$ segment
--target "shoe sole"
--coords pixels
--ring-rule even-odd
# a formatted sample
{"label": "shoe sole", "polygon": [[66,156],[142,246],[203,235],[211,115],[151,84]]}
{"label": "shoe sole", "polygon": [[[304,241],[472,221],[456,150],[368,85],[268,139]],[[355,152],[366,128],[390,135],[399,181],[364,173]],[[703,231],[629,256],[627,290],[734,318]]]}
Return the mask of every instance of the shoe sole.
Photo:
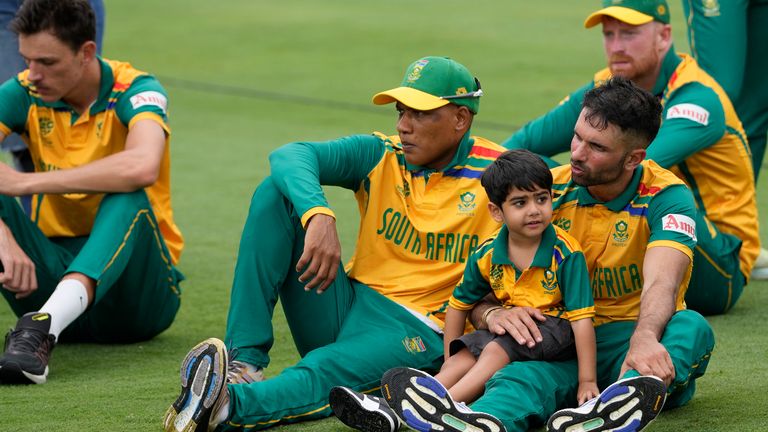
{"label": "shoe sole", "polygon": [[505,428],[498,419],[488,414],[476,412],[465,412],[457,408],[455,401],[451,397],[445,387],[432,377],[424,372],[409,368],[396,368],[388,370],[382,377],[382,393],[385,400],[400,418],[404,422],[411,428],[420,432],[439,431],[484,432],[506,432]]}
{"label": "shoe sole", "polygon": [[663,407],[666,395],[666,387],[661,379],[651,376],[639,376],[618,381],[608,387],[595,399],[577,408],[560,410],[551,416],[547,424],[547,431],[552,432],[636,432],[643,429],[654,420]]}
{"label": "shoe sole", "polygon": [[23,370],[19,364],[14,362],[7,362],[0,370],[0,383],[5,384],[44,384],[47,380],[49,369],[47,365],[42,375],[33,374]]}
{"label": "shoe sole", "polygon": [[363,401],[354,395],[351,390],[341,387],[333,387],[329,394],[329,400],[330,406],[335,415],[341,422],[350,427],[357,430],[369,432],[393,432],[397,430],[395,420],[371,407],[366,407]]}
{"label": "shoe sole", "polygon": [[181,384],[181,391],[179,397],[168,409],[164,417],[164,431],[169,432],[183,432],[206,431],[208,427],[208,419],[215,402],[226,384],[226,366],[228,361],[226,347],[221,340],[211,338],[198,344],[190,351],[182,362],[180,370]]}

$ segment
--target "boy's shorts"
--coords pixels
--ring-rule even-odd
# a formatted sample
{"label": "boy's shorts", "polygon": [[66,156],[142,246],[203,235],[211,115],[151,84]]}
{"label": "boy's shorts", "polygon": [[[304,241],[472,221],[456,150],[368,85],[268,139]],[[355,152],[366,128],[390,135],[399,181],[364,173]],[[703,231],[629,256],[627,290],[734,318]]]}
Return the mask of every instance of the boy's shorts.
{"label": "boy's shorts", "polygon": [[510,358],[510,362],[524,360],[559,361],[575,358],[576,354],[574,337],[570,321],[556,317],[548,316],[544,322],[537,322],[543,340],[536,344],[533,348],[529,348],[525,345],[521,345],[513,338],[507,334],[497,335],[485,330],[477,330],[461,337],[451,342],[449,348],[450,356],[458,353],[461,349],[466,348],[477,358],[487,344],[494,341],[502,347]]}

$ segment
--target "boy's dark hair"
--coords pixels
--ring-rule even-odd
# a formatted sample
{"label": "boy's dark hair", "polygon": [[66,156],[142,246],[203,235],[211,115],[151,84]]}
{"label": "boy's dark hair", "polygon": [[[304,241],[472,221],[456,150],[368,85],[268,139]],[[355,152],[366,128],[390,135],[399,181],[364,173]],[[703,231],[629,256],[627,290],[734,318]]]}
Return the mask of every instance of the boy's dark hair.
{"label": "boy's dark hair", "polygon": [[592,126],[600,130],[605,130],[609,124],[615,125],[630,138],[628,143],[631,148],[646,148],[656,136],[660,127],[662,107],[657,98],[645,90],[637,86],[628,79],[620,77],[613,77],[603,84],[592,89],[585,94],[582,108],[586,108],[586,121]]}
{"label": "boy's dark hair", "polygon": [[14,32],[21,35],[31,35],[46,31],[51,33],[74,51],[79,50],[83,43],[96,40],[96,25],[95,14],[87,0],[25,0],[19,9],[9,28]]}
{"label": "boy's dark hair", "polygon": [[537,188],[551,190],[553,179],[551,171],[545,162],[537,155],[527,150],[516,149],[504,152],[484,171],[481,177],[481,182],[491,202],[500,207],[513,188],[528,191],[533,191]]}

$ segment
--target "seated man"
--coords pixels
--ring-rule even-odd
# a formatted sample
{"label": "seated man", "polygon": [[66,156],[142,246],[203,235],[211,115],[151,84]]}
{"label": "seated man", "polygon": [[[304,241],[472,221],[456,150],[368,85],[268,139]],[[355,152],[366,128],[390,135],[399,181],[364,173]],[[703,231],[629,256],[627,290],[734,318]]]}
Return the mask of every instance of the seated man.
{"label": "seated man", "polygon": [[[0,383],[45,383],[50,353],[56,343],[63,340],[108,343],[126,343],[150,339],[171,325],[179,305],[179,282],[183,276],[174,268],[183,247],[183,239],[173,220],[169,190],[169,131],[166,121],[167,96],[156,79],[122,62],[101,59],[96,53],[94,13],[86,0],[25,0],[11,26],[19,36],[19,50],[30,68],[0,86],[0,141],[14,131],[22,136],[30,150],[36,172],[20,173],[0,162],[0,279],[3,295],[20,319],[8,336],[0,364]],[[31,221],[14,197],[33,194]]]}
{"label": "seated man", "polygon": [[567,151],[585,93],[612,76],[625,77],[657,96],[663,105],[661,130],[648,148],[647,157],[673,172],[686,183],[693,192],[697,209],[696,218],[698,243],[694,255],[693,273],[686,300],[688,307],[704,314],[726,313],[738,300],[749,278],[760,248],[752,162],[745,133],[729,99],[718,83],[703,71],[690,56],[676,53],[672,43],[669,12],[666,0],[626,0],[615,6],[612,0],[603,0],[606,7],[590,15],[585,22],[586,28],[602,24],[603,38],[608,67],[596,73],[593,80],[567,97],[558,107],[526,125],[503,144],[507,148],[523,148],[548,156]]}
{"label": "seated man", "polygon": [[[209,338],[191,350],[181,365],[181,394],[168,410],[163,423],[166,431],[208,430],[209,424],[222,430],[255,429],[330,416],[329,390],[341,384],[362,392],[376,391],[383,371],[402,364],[429,370],[438,370],[443,358],[443,342],[440,334],[447,302],[469,255],[481,241],[501,227],[485,210],[489,202],[480,183],[480,174],[504,149],[500,146],[469,134],[472,121],[479,108],[480,84],[463,65],[444,57],[424,57],[409,66],[400,87],[374,95],[374,104],[396,103],[398,136],[356,135],[325,142],[303,142],[286,145],[270,155],[271,175],[256,189],[243,233],[234,277],[225,343]],[[340,247],[333,215],[320,185],[342,186],[355,192],[361,215],[357,244],[346,270],[340,266]],[[302,360],[270,379],[262,380],[261,370],[269,365],[269,351],[274,341],[271,318],[279,298]],[[382,420],[393,425],[398,421],[392,417]]]}
{"label": "seated man", "polygon": [[[474,411],[448,403],[444,397],[414,380],[403,384],[396,379],[398,374],[387,374],[382,381],[383,394],[418,395],[386,401],[397,413],[415,406],[425,420],[446,415],[471,421],[483,412],[500,419],[508,431],[525,431],[548,420],[549,431],[581,430],[598,431],[625,430],[639,431],[654,419],[666,401],[667,408],[685,405],[693,396],[696,379],[704,374],[714,343],[714,334],[703,316],[685,308],[683,300],[690,275],[696,235],[693,197],[682,181],[650,160],[644,160],[646,148],[658,130],[661,107],[654,97],[623,78],[614,78],[585,94],[584,105],[575,127],[572,142],[571,165],[553,169],[554,223],[567,231],[583,245],[595,301],[598,386],[604,390],[598,398],[578,408],[562,410],[549,418],[556,410],[574,402],[578,383],[576,362],[517,362],[504,367],[487,382],[484,395],[471,406]],[[508,333],[520,343],[531,346],[542,340],[535,322],[547,319],[534,308],[499,309],[497,303],[487,302],[473,309],[473,322],[477,328],[486,328],[497,334]],[[386,409],[361,405],[356,411],[359,417],[379,418]]]}

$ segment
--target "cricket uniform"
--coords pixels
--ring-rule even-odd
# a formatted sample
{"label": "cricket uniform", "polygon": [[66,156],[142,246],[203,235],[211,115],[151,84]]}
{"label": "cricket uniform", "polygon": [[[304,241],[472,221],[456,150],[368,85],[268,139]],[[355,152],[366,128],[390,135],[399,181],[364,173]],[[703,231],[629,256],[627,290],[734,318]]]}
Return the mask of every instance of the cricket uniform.
{"label": "cricket uniform", "polygon": [[[594,317],[594,304],[591,295],[585,261],[579,243],[560,228],[549,225],[542,234],[541,241],[529,267],[521,270],[514,265],[508,255],[508,229],[505,224],[496,236],[483,243],[472,255],[465,268],[463,278],[454,290],[448,305],[457,310],[469,311],[490,292],[506,307],[535,307],[546,315],[568,321],[557,321],[567,326],[567,336],[557,329],[561,326],[549,326],[542,330],[543,341],[533,349],[519,345],[514,339],[511,347],[502,344],[512,359],[516,359],[517,351],[522,350],[521,358],[547,360],[570,358],[575,354],[571,329],[566,322]],[[469,346],[480,340],[483,347],[488,341],[487,330],[479,330],[483,337],[472,334],[462,336],[459,343],[451,343],[451,354],[456,352],[464,345]]]}
{"label": "cricket uniform", "polygon": [[[647,158],[672,171],[693,191],[697,209],[696,219],[698,241],[694,258],[694,269],[686,300],[690,308],[705,314],[723,313],[730,309],[740,297],[760,248],[751,157],[741,124],[727,96],[720,86],[696,64],[695,60],[684,54],[677,54],[671,48],[663,61],[658,79],[652,93],[658,96],[663,106],[662,124],[657,136],[648,148]],[[503,144],[510,148],[525,148],[549,157],[568,150],[585,92],[611,77],[610,72],[605,69],[596,74],[593,81],[570,95],[555,109],[526,125]]]}
{"label": "cricket uniform", "polygon": [[692,55],[703,69],[713,76],[728,94],[744,126],[751,150],[755,180],[757,180],[764,156],[768,131],[768,84],[765,80],[765,73],[768,69],[768,0],[682,0],[683,6],[688,26],[688,37]]}
{"label": "cricket uniform", "polygon": [[[488,200],[478,178],[484,169],[505,149],[484,139],[465,135],[452,161],[441,171],[407,164],[397,136],[357,135],[321,143],[293,143],[276,150],[270,157],[272,173],[255,191],[241,241],[234,278],[225,341],[236,359],[266,368],[269,362],[268,353],[274,341],[271,318],[279,297],[301,360],[265,382],[228,385],[231,406],[229,420],[219,428],[226,430],[259,429],[282,423],[302,421],[329,416],[328,393],[333,386],[343,385],[357,391],[377,391],[382,373],[395,366],[405,366],[436,371],[442,363],[443,343],[439,332],[449,298],[471,253],[482,240],[500,229],[487,210]],[[354,191],[361,216],[356,247],[346,270],[340,266],[337,278],[322,295],[305,291],[295,267],[304,247],[304,228],[309,218],[317,214],[332,215],[320,185],[335,185]]]}
{"label": "cricket uniform", "polygon": [[450,306],[458,310],[470,310],[491,291],[504,306],[532,307],[539,309],[547,315],[573,321],[594,317],[594,310],[584,258],[579,243],[562,229],[551,225],[542,233],[542,239],[529,268],[520,270],[513,264],[508,256],[508,228],[504,225],[498,234],[484,243],[474,252],[466,266],[462,280],[456,287],[449,301]]}
{"label": "cricket uniform", "polygon": [[14,198],[0,196],[0,216],[9,227],[20,246],[35,263],[39,289],[28,298],[17,300],[12,292],[2,291],[17,316],[39,309],[52,293],[60,279],[67,273],[79,272],[97,281],[94,300],[90,308],[62,333],[61,339],[106,342],[128,342],[148,339],[168,327],[172,322],[179,305],[179,282],[184,277],[174,268],[183,247],[183,237],[174,222],[170,198],[169,129],[166,123],[167,95],[156,79],[124,63],[99,58],[101,80],[98,98],[88,110],[80,115],[64,101],[46,103],[39,98],[25,71],[0,86],[0,131],[7,135],[11,132],[19,133],[29,147],[36,173],[78,167],[124,150],[128,130],[135,122],[146,119],[159,123],[166,133],[165,149],[157,182],[150,187],[131,193],[93,194],[38,194],[33,197],[31,217],[25,216]]}
{"label": "cricket uniform", "polygon": [[[553,223],[567,231],[583,245],[595,303],[598,384],[601,389],[617,380],[640,309],[640,298],[643,286],[643,266],[646,250],[656,247],[672,247],[692,258],[696,235],[694,201],[689,191],[675,175],[659,167],[655,162],[646,160],[636,170],[629,186],[621,195],[609,202],[601,202],[593,198],[586,189],[572,183],[570,165],[555,169],[553,189],[554,201]],[[489,413],[501,419],[510,431],[524,431],[534,424],[545,423],[551,413],[573,402],[578,385],[576,362],[522,362],[509,365],[496,374],[486,386],[486,394],[471,407],[475,410]],[[685,309],[684,297],[691,270],[690,264],[676,298],[676,312],[668,323],[661,341],[671,356],[675,369],[675,379],[668,389],[667,408],[683,405],[693,396],[695,379],[704,374],[714,343],[714,335],[706,320],[696,312]],[[630,371],[627,376],[636,375],[636,371]]]}

